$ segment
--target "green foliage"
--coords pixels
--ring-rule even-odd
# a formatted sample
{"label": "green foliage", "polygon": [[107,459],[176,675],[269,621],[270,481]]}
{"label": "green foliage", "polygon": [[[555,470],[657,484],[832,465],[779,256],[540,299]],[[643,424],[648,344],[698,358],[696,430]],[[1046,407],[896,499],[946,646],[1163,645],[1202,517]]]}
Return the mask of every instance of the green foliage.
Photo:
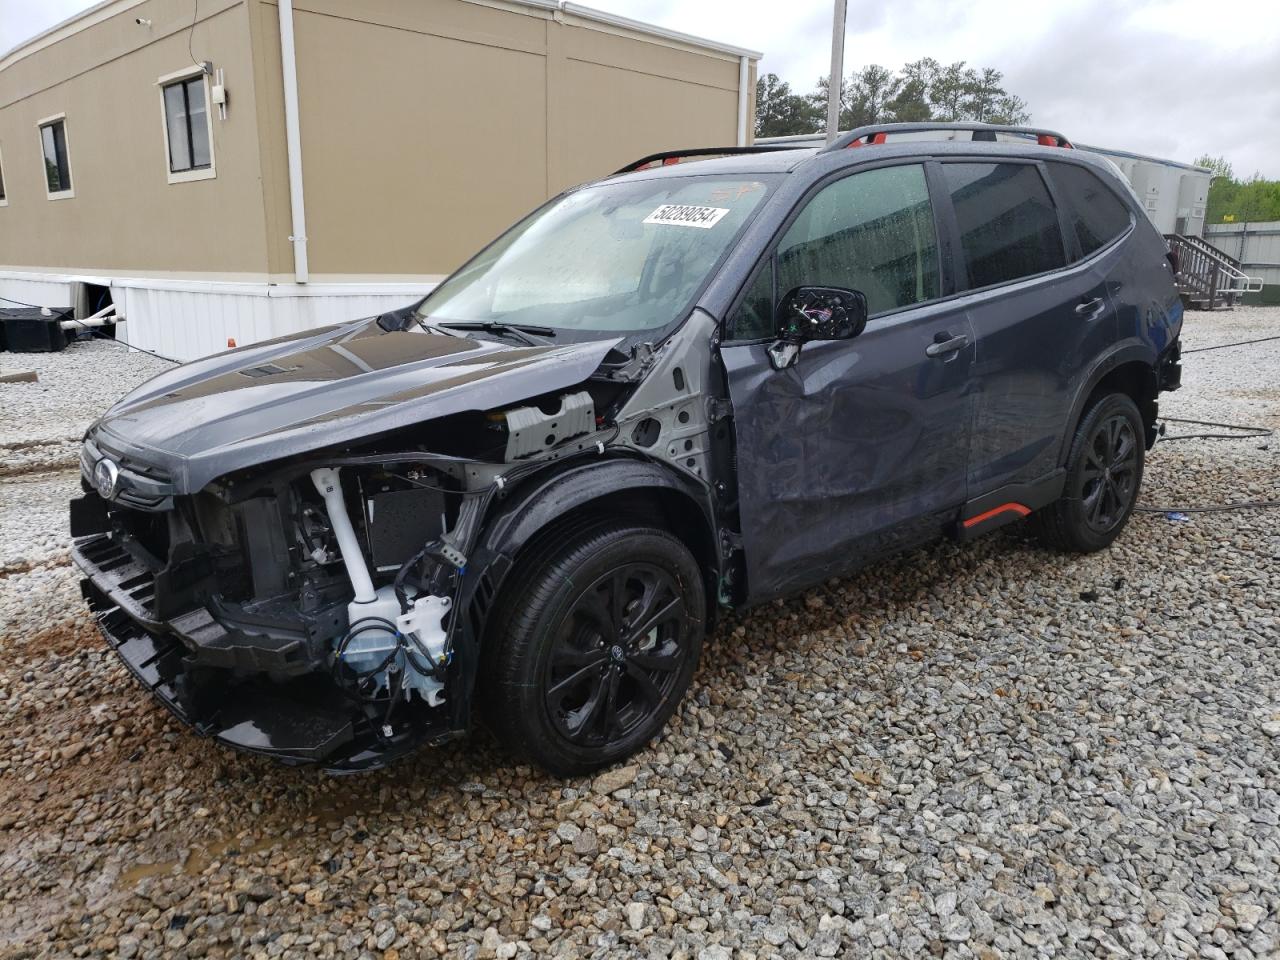
{"label": "green foliage", "polygon": [[1244,183],[1224,178],[1215,179],[1211,185],[1207,204],[1206,221],[1210,223],[1233,222],[1257,222],[1280,221],[1280,181],[1264,180],[1256,176]]}
{"label": "green foliage", "polygon": [[1212,170],[1214,175],[1208,195],[1206,215],[1206,223],[1239,222],[1263,222],[1280,220],[1280,180],[1264,180],[1257,172],[1246,181],[1236,180],[1231,166],[1224,158],[1205,155],[1196,159],[1195,164]]}
{"label": "green foliage", "polygon": [[771,73],[758,79],[756,87],[755,137],[770,137],[814,133],[821,123],[808,97],[791,93],[790,85]]}
{"label": "green foliage", "polygon": [[[1003,73],[992,68],[974,69],[959,61],[945,66],[932,58],[923,58],[894,71],[873,63],[841,80],[839,129],[845,130],[879,122],[966,121],[1021,124],[1031,119],[1025,101],[1003,89]],[[828,77],[820,77],[812,94],[797,94],[773,73],[757,80],[756,137],[765,137],[817,133],[825,129]]]}
{"label": "green foliage", "polygon": [[1223,156],[1214,157],[1206,154],[1201,156],[1194,161],[1194,165],[1207,168],[1212,171],[1215,178],[1234,179],[1234,172],[1229,162]]}

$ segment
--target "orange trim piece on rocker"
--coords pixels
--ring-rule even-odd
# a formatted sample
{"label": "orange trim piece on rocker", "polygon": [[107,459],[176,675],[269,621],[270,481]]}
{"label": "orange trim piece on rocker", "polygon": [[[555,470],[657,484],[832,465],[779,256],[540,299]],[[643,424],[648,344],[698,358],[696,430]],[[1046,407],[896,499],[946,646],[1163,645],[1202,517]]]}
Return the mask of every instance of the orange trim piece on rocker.
{"label": "orange trim piece on rocker", "polygon": [[999,506],[964,521],[963,526],[968,528],[991,519],[1000,514],[1010,511],[1016,512],[1023,517],[1030,515],[1031,510],[1022,504],[1011,502]]}

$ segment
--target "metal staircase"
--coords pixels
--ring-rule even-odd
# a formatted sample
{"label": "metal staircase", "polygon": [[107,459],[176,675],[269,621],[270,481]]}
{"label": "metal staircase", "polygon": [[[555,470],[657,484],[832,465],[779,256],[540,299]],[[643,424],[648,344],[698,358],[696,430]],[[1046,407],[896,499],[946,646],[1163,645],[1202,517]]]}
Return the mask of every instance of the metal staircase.
{"label": "metal staircase", "polygon": [[1191,308],[1212,310],[1219,306],[1234,306],[1244,294],[1261,291],[1263,279],[1249,276],[1242,271],[1240,261],[1222,251],[1198,236],[1166,234],[1165,238],[1177,259],[1176,284],[1185,304]]}

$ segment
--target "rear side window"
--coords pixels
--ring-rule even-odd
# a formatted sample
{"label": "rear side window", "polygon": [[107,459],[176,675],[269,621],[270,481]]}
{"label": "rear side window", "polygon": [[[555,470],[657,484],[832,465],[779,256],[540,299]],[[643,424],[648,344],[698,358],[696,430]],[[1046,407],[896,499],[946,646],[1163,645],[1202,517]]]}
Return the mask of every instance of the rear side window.
{"label": "rear side window", "polygon": [[1046,272],[1065,266],[1066,260],[1057,214],[1038,169],[1030,164],[994,163],[944,163],[942,170],[955,210],[961,234],[961,245],[968,269],[970,288],[980,288]]}
{"label": "rear side window", "polygon": [[1130,222],[1130,211],[1099,178],[1089,170],[1070,164],[1053,162],[1048,165],[1052,178],[1060,196],[1065,198],[1068,209],[1068,216],[1080,244],[1082,255],[1086,256],[1106,245],[1128,229]]}

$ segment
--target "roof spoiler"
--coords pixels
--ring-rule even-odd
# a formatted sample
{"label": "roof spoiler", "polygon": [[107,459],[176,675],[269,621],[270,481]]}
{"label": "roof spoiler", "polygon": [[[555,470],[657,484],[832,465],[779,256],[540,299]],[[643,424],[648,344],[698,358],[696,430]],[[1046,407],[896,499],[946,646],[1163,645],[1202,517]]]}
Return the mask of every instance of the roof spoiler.
{"label": "roof spoiler", "polygon": [[1035,139],[1039,145],[1072,149],[1073,146],[1064,135],[1052,130],[1022,126],[968,122],[913,122],[909,123],[889,123],[862,126],[838,136],[834,142],[824,148],[825,152],[885,143],[888,134],[957,131],[972,131],[976,135],[971,139],[994,141],[996,133],[1008,133]]}
{"label": "roof spoiler", "polygon": [[668,151],[651,154],[630,163],[610,175],[614,176],[642,169],[652,164],[671,165],[678,163],[685,159],[692,158],[766,153],[798,149],[813,149],[807,144],[784,145],[762,144],[749,146],[717,147],[694,148]]}

